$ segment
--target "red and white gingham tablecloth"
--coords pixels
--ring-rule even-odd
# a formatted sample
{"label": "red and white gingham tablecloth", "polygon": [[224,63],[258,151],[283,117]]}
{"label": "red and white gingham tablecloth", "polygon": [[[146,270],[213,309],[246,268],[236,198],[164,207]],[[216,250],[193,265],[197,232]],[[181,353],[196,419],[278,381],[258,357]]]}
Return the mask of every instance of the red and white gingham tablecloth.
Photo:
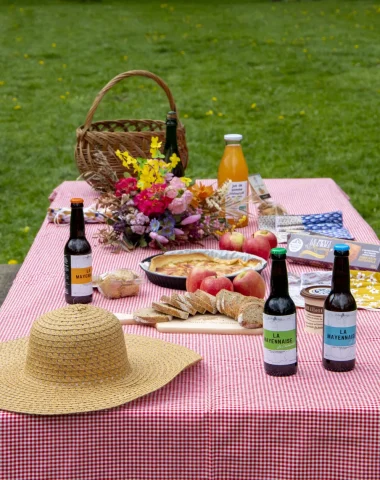
{"label": "red and white gingham tablecloth", "polygon": [[[0,411],[0,480],[224,480],[359,480],[380,479],[380,314],[361,310],[358,315],[357,365],[354,371],[341,374],[325,371],[321,364],[321,337],[303,333],[304,317],[303,309],[298,309],[299,374],[286,378],[272,378],[263,373],[262,336],[244,336],[160,334],[153,328],[142,326],[128,326],[125,331],[163,339],[192,348],[203,356],[203,361],[184,372],[161,390],[118,408],[93,413],[51,417],[23,415]],[[58,226],[44,222],[0,311],[0,342],[28,335],[33,320],[45,312],[64,306],[63,249],[69,233],[68,226]],[[267,180],[272,196],[292,213],[320,213],[339,209],[344,212],[344,223],[359,241],[379,243],[374,232],[351,205],[348,198],[331,179]],[[101,272],[118,267],[128,267],[137,270],[140,259],[152,254],[151,250],[140,249],[133,253],[111,254],[93,238],[99,225],[86,225],[86,234],[92,245],[94,272]],[[93,304],[117,312],[130,312],[159,298],[166,290],[146,282],[139,297],[110,301],[95,292]],[[93,202],[95,194],[85,182],[64,182],[52,194],[53,206],[69,206],[70,197],[84,197],[86,207]],[[288,264],[289,271],[298,274],[311,268]],[[258,228],[253,219],[245,230],[247,234]],[[216,246],[215,240],[208,240],[206,246]],[[268,283],[269,268],[263,274]]]}

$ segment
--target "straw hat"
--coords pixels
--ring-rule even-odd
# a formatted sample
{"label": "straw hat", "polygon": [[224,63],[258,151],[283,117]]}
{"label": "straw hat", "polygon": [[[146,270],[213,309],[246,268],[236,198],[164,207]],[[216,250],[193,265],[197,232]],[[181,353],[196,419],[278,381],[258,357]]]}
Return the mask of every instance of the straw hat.
{"label": "straw hat", "polygon": [[0,409],[23,413],[55,415],[99,410],[121,405],[161,388],[172,380],[183,370],[201,360],[198,354],[184,347],[143,336],[124,334],[119,321],[113,314],[103,309],[86,305],[72,305],[44,314],[34,322],[29,338],[15,340],[0,344]]}

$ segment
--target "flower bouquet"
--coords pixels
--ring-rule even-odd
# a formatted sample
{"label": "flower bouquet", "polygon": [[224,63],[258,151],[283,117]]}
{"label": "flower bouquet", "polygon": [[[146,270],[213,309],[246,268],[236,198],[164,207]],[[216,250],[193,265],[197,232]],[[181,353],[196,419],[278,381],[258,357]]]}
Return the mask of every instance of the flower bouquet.
{"label": "flower bouquet", "polygon": [[[245,219],[239,210],[239,204],[228,198],[227,193],[229,189],[228,181],[220,188],[194,183],[191,178],[184,177],[180,178],[174,176],[170,171],[181,161],[177,155],[172,155],[168,164],[159,150],[161,144],[157,137],[153,137],[150,148],[151,158],[134,158],[126,151],[117,150],[116,154],[130,173],[125,173],[125,178],[117,179],[114,173],[103,169],[102,173],[97,175],[97,189],[103,193],[98,200],[97,206],[112,214],[106,218],[107,226],[99,231],[98,237],[101,243],[129,251],[139,246],[164,249],[187,242],[198,242],[208,236],[216,237],[239,226]],[[226,220],[226,214],[236,219],[236,224],[230,225]],[[97,158],[100,162],[102,154],[98,152]]]}

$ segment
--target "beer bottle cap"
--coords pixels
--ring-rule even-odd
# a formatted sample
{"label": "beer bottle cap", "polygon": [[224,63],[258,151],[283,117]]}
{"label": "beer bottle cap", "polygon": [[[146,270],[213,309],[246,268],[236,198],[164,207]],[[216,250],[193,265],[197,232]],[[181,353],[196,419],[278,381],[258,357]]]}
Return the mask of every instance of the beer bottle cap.
{"label": "beer bottle cap", "polygon": [[83,204],[84,202],[85,201],[81,198],[71,198],[71,201],[70,199],[71,204]]}
{"label": "beer bottle cap", "polygon": [[274,259],[279,259],[286,258],[287,249],[281,247],[277,247],[272,249],[271,250],[271,258]]}
{"label": "beer bottle cap", "polygon": [[336,244],[334,247],[334,252],[348,252],[350,249],[350,247],[346,244]]}

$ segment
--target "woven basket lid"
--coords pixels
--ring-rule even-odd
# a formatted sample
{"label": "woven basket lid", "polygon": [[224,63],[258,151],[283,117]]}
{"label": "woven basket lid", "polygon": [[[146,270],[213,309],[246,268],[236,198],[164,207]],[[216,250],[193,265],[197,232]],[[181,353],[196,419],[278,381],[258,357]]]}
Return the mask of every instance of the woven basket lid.
{"label": "woven basket lid", "polygon": [[30,337],[11,341],[0,344],[0,409],[23,413],[55,415],[84,412],[105,409],[123,404],[159,389],[168,383],[184,369],[202,359],[197,353],[184,347],[143,336],[124,334],[120,322],[112,313],[97,307],[85,305],[72,305],[45,314],[35,321],[31,330]]}

